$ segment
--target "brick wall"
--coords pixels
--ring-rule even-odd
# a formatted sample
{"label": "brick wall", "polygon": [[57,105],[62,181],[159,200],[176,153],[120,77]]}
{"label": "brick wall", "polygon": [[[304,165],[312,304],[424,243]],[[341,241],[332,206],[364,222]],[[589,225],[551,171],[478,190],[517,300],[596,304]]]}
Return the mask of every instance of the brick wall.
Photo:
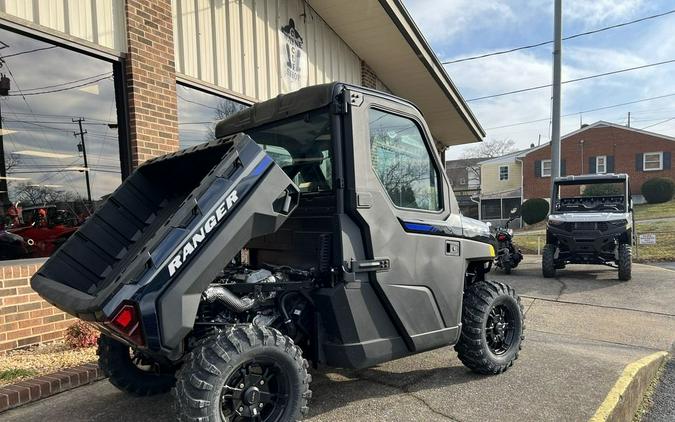
{"label": "brick wall", "polygon": [[125,5],[126,19],[128,30],[127,34],[128,52],[126,64],[126,73],[129,109],[129,116],[132,163],[134,167],[150,158],[177,150],[179,146],[177,120],[177,106],[171,0],[126,0]]}
{"label": "brick wall", "polygon": [[29,284],[30,276],[38,270],[40,264],[30,264],[26,265],[7,265],[0,267],[0,352],[55,340],[63,337],[63,330],[73,323],[74,318],[55,308],[40,298],[31,288]]}
{"label": "brick wall", "polygon": [[[585,130],[565,138],[561,142],[561,160],[564,160],[565,174],[570,175],[585,174],[589,173],[589,158],[597,156],[612,156],[614,163],[614,173],[626,173],[630,176],[631,190],[633,194],[640,194],[642,185],[645,181],[654,177],[669,177],[675,179],[675,171],[673,167],[659,171],[644,171],[636,169],[636,154],[648,152],[666,152],[675,153],[675,141],[662,138],[657,136],[613,126],[604,126]],[[523,159],[523,178],[524,198],[544,197],[548,198],[550,194],[550,177],[537,177],[535,167],[540,160],[551,159],[550,144],[543,148],[530,153]],[[582,154],[581,140],[584,140]]]}
{"label": "brick wall", "polygon": [[366,62],[362,60],[361,63],[361,85],[368,88],[377,89],[377,77],[374,71],[370,68]]}

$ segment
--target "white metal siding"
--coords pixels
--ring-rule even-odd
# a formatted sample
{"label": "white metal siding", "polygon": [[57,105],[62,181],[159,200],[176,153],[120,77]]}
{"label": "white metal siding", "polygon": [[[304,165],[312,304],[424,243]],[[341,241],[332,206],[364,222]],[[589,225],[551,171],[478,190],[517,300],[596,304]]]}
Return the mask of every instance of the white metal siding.
{"label": "white metal siding", "polygon": [[337,80],[360,84],[360,59],[311,8],[302,0],[173,0],[176,67],[177,72],[224,88],[233,92],[258,100],[264,100],[275,96],[281,92],[281,67],[279,49],[279,29],[292,18],[303,39],[307,72],[303,86],[323,83]]}
{"label": "white metal siding", "polygon": [[85,40],[120,53],[126,50],[126,31],[124,23],[124,2],[120,0],[0,0],[0,11],[7,14],[70,36]]}

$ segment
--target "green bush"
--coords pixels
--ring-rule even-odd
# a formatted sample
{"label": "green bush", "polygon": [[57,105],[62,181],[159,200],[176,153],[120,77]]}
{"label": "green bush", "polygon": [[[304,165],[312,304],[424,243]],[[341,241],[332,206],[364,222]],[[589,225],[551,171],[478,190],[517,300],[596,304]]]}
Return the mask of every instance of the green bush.
{"label": "green bush", "polygon": [[675,193],[675,183],[671,178],[657,177],[647,180],[642,186],[641,191],[645,199],[649,203],[662,203],[670,201],[673,197]]}
{"label": "green bush", "polygon": [[594,184],[586,185],[584,190],[582,196],[588,197],[607,196],[615,196],[619,195],[623,196],[623,184],[617,183],[605,183],[601,184]]}
{"label": "green bush", "polygon": [[549,205],[548,201],[542,198],[532,198],[527,200],[522,204],[521,209],[521,214],[523,221],[527,224],[534,224],[539,222],[545,219],[549,212]]}

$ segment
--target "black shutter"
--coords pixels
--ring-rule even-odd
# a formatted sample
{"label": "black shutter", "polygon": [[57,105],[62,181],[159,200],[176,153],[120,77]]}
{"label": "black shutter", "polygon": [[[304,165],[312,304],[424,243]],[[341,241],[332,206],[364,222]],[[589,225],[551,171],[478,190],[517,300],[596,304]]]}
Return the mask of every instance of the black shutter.
{"label": "black shutter", "polygon": [[588,174],[595,174],[596,172],[596,158],[595,156],[591,156],[590,158],[589,156],[589,164],[588,169],[589,167]]}
{"label": "black shutter", "polygon": [[643,154],[641,153],[639,153],[635,155],[635,167],[637,171],[643,171]]}
{"label": "black shutter", "polygon": [[535,166],[534,170],[535,174],[535,177],[541,177],[541,160],[536,160],[535,162]]}
{"label": "black shutter", "polygon": [[560,172],[561,176],[565,176],[567,175],[566,170],[566,160],[562,159],[564,160],[561,160],[560,168]]}
{"label": "black shutter", "polygon": [[671,168],[671,152],[666,151],[664,152],[663,153],[663,169],[666,170],[670,170]]}
{"label": "black shutter", "polygon": [[606,159],[606,169],[607,173],[613,173],[615,169],[614,166],[614,156],[607,156]]}

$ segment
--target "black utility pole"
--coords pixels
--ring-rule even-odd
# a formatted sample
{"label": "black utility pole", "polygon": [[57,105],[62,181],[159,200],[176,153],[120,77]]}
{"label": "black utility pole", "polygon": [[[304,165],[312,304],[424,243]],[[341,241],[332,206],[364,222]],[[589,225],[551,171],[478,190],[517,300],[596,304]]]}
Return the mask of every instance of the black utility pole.
{"label": "black utility pole", "polygon": [[77,119],[73,118],[72,121],[78,123],[79,127],[79,132],[74,132],[74,137],[80,136],[81,142],[78,146],[78,148],[83,154],[85,174],[87,192],[87,196],[90,206],[92,202],[91,192],[89,172],[86,149],[85,140],[84,135],[88,132],[85,130],[83,130],[82,123],[86,119],[82,118]]}
{"label": "black utility pole", "polygon": [[[7,180],[7,174],[5,160],[3,127],[2,122],[2,112],[1,105],[2,101],[0,101],[0,206],[3,209],[10,204]],[[10,80],[4,74],[0,74],[0,96],[6,96],[9,94],[10,84]]]}

